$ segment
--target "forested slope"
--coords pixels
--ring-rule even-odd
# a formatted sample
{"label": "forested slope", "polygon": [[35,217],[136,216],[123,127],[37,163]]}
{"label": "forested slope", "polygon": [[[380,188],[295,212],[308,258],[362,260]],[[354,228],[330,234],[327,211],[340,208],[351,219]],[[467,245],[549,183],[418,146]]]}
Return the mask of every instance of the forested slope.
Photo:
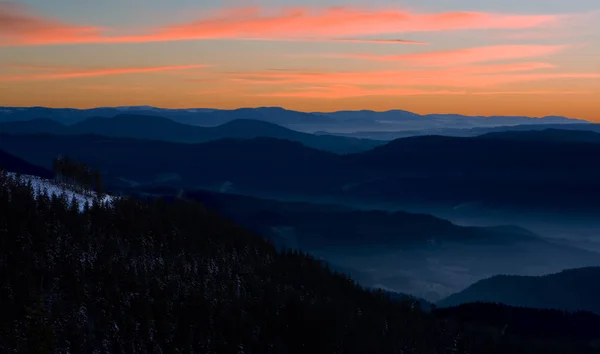
{"label": "forested slope", "polygon": [[334,274],[319,262],[304,254],[293,252],[280,253],[266,240],[231,223],[197,203],[180,200],[170,203],[159,200],[141,202],[130,199],[114,199],[110,205],[96,202],[81,212],[76,202],[40,194],[36,198],[31,186],[0,173],[0,353],[377,353],[529,353],[591,353],[592,349],[575,343],[546,341],[535,343],[514,338],[508,340],[421,312],[413,303],[391,301],[382,294],[365,291],[343,276]]}

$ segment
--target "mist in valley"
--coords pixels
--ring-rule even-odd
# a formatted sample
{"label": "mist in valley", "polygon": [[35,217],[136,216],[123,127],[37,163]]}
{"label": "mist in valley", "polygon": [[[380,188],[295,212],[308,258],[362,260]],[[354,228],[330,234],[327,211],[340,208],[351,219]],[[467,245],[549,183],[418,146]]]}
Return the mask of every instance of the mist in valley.
{"label": "mist in valley", "polygon": [[477,281],[500,274],[536,276],[551,274],[567,269],[600,265],[600,253],[594,253],[550,243],[543,245],[537,242],[525,242],[516,244],[497,246],[453,244],[435,245],[420,249],[396,250],[383,247],[349,252],[337,249],[310,250],[311,253],[328,261],[334,266],[339,266],[345,269],[359,281],[367,285],[401,293],[410,294],[434,302],[439,300],[453,293],[461,291]]}
{"label": "mist in valley", "polygon": [[[443,241],[444,235],[429,238],[423,245],[405,247],[391,247],[387,245],[370,244],[359,247],[327,247],[306,249],[310,253],[327,262],[335,269],[350,275],[361,284],[394,292],[406,294],[434,302],[461,291],[478,281],[498,275],[542,276],[569,269],[593,266],[600,266],[600,219],[595,211],[560,210],[491,206],[487,206],[475,201],[443,206],[422,204],[418,205],[383,203],[350,203],[343,201],[348,207],[363,211],[382,210],[389,212],[399,211],[433,215],[464,227],[482,227],[497,231],[501,236],[496,242],[489,240],[478,242],[453,242]],[[273,241],[280,247],[299,248],[301,236],[294,227],[272,227]],[[334,199],[306,198],[292,199],[324,205],[341,201]],[[286,198],[277,198],[281,202],[292,202]],[[377,227],[373,225],[374,235]]]}
{"label": "mist in valley", "polygon": [[0,353],[41,353],[374,354],[600,354],[600,65],[600,1],[376,1],[296,0],[216,1],[138,1],[0,0],[0,211]]}

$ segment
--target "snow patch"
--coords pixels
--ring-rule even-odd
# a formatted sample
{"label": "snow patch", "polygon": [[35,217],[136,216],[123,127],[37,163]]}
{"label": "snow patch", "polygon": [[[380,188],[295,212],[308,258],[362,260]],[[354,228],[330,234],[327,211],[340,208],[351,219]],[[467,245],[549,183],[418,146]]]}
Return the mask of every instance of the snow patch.
{"label": "snow patch", "polygon": [[[39,191],[44,191],[50,196],[54,195],[59,196],[64,194],[69,202],[74,198],[78,201],[80,211],[83,211],[86,204],[92,205],[97,196],[96,192],[91,192],[87,194],[83,194],[72,190],[66,186],[54,181],[31,175],[20,175],[22,181],[27,182],[31,182],[36,197]],[[100,200],[101,203],[105,203],[112,204],[114,197],[109,195],[104,195]],[[9,172],[8,176],[16,178],[17,174]]]}

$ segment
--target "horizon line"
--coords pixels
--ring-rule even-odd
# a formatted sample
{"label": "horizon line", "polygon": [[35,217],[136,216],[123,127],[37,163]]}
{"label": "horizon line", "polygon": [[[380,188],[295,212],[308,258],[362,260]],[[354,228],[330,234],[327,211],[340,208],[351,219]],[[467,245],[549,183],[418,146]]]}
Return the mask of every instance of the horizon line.
{"label": "horizon line", "polygon": [[350,110],[346,109],[330,111],[308,111],[289,109],[279,106],[257,106],[255,107],[245,106],[234,108],[192,107],[182,108],[169,108],[149,105],[99,106],[95,106],[83,108],[65,107],[33,106],[6,106],[0,105],[0,109],[29,109],[33,108],[56,109],[66,109],[82,111],[95,109],[142,108],[150,108],[164,110],[203,110],[226,111],[233,111],[243,109],[280,109],[288,111],[305,113],[310,114],[327,114],[343,112],[362,112],[385,113],[399,111],[410,113],[421,116],[444,115],[453,115],[465,117],[471,117],[490,118],[494,117],[517,118],[539,119],[556,117],[557,118],[563,118],[571,120],[577,120],[595,124],[600,124],[581,118],[577,118],[560,115],[530,116],[526,115],[469,115],[457,113],[435,113],[421,114],[399,108],[379,111],[370,109],[364,109]]}

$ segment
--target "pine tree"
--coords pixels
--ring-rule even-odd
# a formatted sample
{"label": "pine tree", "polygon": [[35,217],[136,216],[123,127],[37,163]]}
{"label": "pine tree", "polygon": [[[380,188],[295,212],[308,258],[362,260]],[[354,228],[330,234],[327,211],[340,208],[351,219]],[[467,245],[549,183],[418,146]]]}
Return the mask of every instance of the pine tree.
{"label": "pine tree", "polygon": [[[81,208],[75,200],[41,194],[35,197],[31,185],[0,172],[0,338],[0,353],[83,353],[96,352],[129,353],[179,352],[220,353],[417,353],[511,354],[516,353],[539,354],[595,353],[586,336],[578,341],[528,335],[517,327],[500,341],[492,335],[502,329],[493,323],[486,326],[457,321],[454,313],[425,313],[411,300],[393,301],[382,292],[364,289],[344,275],[335,273],[309,254],[296,250],[279,251],[264,238],[246,230],[195,202],[179,199],[170,202],[155,199],[143,201],[126,198],[115,199],[110,205],[96,201],[90,206]],[[458,309],[460,315],[476,314],[511,313],[507,308],[479,307],[473,310]],[[594,328],[595,321],[579,319],[566,327],[577,328],[573,323],[585,323],[581,328]],[[525,322],[515,314],[514,323]]]}

